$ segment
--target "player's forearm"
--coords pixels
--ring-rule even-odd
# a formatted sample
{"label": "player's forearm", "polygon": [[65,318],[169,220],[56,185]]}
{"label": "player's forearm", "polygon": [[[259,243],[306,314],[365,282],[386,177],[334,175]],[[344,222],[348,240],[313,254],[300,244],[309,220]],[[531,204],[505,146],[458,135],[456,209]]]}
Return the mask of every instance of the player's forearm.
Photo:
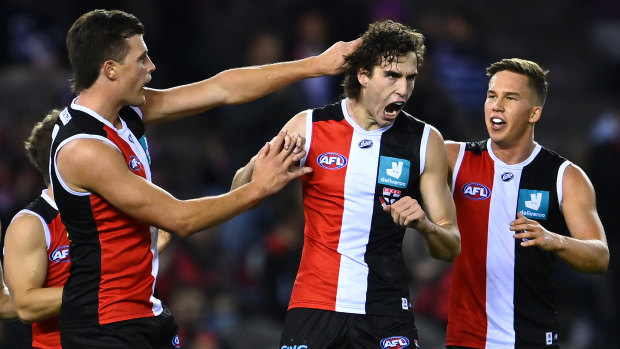
{"label": "player's forearm", "polygon": [[189,200],[182,202],[181,214],[177,214],[172,220],[174,222],[172,226],[166,227],[166,229],[182,237],[188,236],[202,230],[216,226],[255,206],[269,194],[252,182],[244,185],[232,191],[222,195]]}
{"label": "player's forearm", "polygon": [[259,66],[232,69],[224,71],[214,77],[219,80],[222,87],[226,92],[224,95],[226,98],[223,104],[235,104],[244,103],[264,96],[284,87],[303,79],[320,76],[327,73],[323,70],[315,57],[310,57],[299,60]]}
{"label": "player's forearm", "polygon": [[423,236],[427,244],[431,256],[436,259],[440,259],[448,261],[453,261],[460,253],[460,234],[457,227],[448,224],[440,225],[427,221],[430,224],[426,224],[424,228],[419,227],[418,229]]}
{"label": "player's forearm", "polygon": [[143,122],[147,124],[165,122],[200,113],[219,106],[244,103],[257,99],[302,79],[322,75],[321,69],[314,62],[315,57],[310,57],[302,60],[259,66],[230,69],[219,73],[212,77],[201,81],[164,90],[147,89],[147,102],[141,108],[143,115]]}
{"label": "player's forearm", "polygon": [[59,315],[62,301],[62,287],[53,287],[51,288],[44,288],[32,289],[21,295],[16,295],[14,298],[15,305],[17,310],[17,314],[22,321],[26,323],[30,323],[43,320],[55,316]]}
{"label": "player's forearm", "polygon": [[555,234],[555,251],[557,255],[575,269],[582,272],[596,274],[601,274],[607,271],[609,261],[609,250],[607,244],[599,240],[581,240],[570,237]]}

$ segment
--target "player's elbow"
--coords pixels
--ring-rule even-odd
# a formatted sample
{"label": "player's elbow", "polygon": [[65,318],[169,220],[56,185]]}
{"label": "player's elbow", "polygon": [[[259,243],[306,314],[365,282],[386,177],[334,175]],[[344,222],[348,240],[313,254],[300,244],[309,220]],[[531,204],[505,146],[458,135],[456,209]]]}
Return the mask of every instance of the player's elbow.
{"label": "player's elbow", "polygon": [[168,231],[171,232],[180,237],[184,238],[189,236],[202,230],[211,228],[220,222],[214,219],[216,218],[210,217],[201,220],[197,215],[189,215],[177,214],[169,221],[167,226],[163,227]]}
{"label": "player's elbow", "polygon": [[577,270],[585,273],[594,274],[603,274],[607,271],[609,264],[609,259],[610,257],[608,248],[605,244],[595,250],[591,251],[590,258],[573,258],[571,265]]}
{"label": "player's elbow", "polygon": [[26,324],[31,324],[42,319],[40,318],[34,313],[28,309],[23,308],[18,306],[16,310],[17,310],[17,316],[20,320],[22,322]]}
{"label": "player's elbow", "polygon": [[443,253],[437,253],[431,256],[434,257],[432,258],[443,260],[449,262],[453,262],[457,258],[460,253],[460,245],[455,248],[450,249]]}
{"label": "player's elbow", "polygon": [[459,243],[454,246],[448,247],[446,245],[446,248],[441,250],[436,250],[430,251],[430,254],[432,258],[449,262],[453,262],[458,256],[460,253],[460,243]]}
{"label": "player's elbow", "polygon": [[170,228],[169,226],[165,229],[171,232],[180,237],[187,237],[193,233],[195,232],[195,230],[192,226],[188,219],[180,218],[179,218],[174,221],[176,222],[171,222]]}
{"label": "player's elbow", "polygon": [[607,270],[609,265],[609,259],[610,257],[608,248],[605,248],[599,255],[599,257],[596,262],[593,269],[592,273],[595,274],[602,274],[606,273]]}
{"label": "player's elbow", "polygon": [[446,255],[443,259],[449,262],[453,262],[459,255],[461,251],[461,239],[460,234],[458,230],[454,229],[452,238],[451,242],[452,243],[448,246]]}
{"label": "player's elbow", "polygon": [[449,262],[454,262],[458,256],[459,256],[461,251],[460,242],[459,242],[457,246],[452,250],[450,255],[449,255],[448,259],[445,259]]}

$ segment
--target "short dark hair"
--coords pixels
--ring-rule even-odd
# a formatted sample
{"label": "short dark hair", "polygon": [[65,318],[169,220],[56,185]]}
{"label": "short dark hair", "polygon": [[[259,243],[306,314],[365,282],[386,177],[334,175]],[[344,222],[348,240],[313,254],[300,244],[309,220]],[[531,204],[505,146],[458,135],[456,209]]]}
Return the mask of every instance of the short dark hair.
{"label": "short dark hair", "polygon": [[516,73],[524,75],[528,77],[530,87],[532,88],[541,106],[544,106],[549,85],[546,78],[548,70],[543,70],[536,62],[518,58],[512,58],[510,59],[502,59],[501,61],[493,63],[486,68],[486,72],[487,76],[491,77],[498,72],[507,70]]}
{"label": "short dark hair", "polygon": [[98,77],[101,66],[107,59],[122,62],[129,51],[129,46],[126,39],[138,34],[144,34],[144,27],[138,18],[131,14],[118,10],[107,10],[97,9],[84,14],[75,21],[69,30],[66,39],[66,43],[69,59],[73,70],[72,85],[73,90],[77,93],[92,86]]}
{"label": "short dark hair", "polygon": [[345,71],[345,77],[342,84],[344,88],[344,95],[354,99],[358,98],[361,90],[361,86],[357,78],[357,73],[360,68],[366,69],[372,74],[374,66],[384,62],[389,64],[410,52],[414,52],[416,55],[418,68],[422,65],[426,48],[424,44],[424,36],[416,30],[397,22],[390,20],[371,23],[366,31],[362,36],[362,43],[358,49],[346,57],[347,67]]}
{"label": "short dark hair", "polygon": [[50,184],[49,169],[50,154],[52,139],[52,133],[61,111],[57,109],[52,109],[41,121],[37,122],[32,130],[30,135],[24,143],[27,156],[32,165],[42,174],[46,185]]}

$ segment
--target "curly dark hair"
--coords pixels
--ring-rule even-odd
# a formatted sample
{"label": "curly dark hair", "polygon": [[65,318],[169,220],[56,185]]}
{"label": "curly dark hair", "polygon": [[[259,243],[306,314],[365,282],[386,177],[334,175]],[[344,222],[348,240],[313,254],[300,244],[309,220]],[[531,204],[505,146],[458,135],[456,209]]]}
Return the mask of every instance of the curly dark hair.
{"label": "curly dark hair", "polygon": [[426,48],[424,44],[424,36],[416,30],[397,22],[390,20],[375,22],[370,24],[368,30],[362,36],[362,43],[357,50],[346,57],[347,67],[345,71],[345,77],[342,85],[344,88],[344,96],[355,99],[359,97],[361,86],[357,78],[357,74],[360,68],[366,69],[371,75],[374,66],[383,63],[389,64],[410,52],[415,52],[417,60],[418,68],[422,65]]}

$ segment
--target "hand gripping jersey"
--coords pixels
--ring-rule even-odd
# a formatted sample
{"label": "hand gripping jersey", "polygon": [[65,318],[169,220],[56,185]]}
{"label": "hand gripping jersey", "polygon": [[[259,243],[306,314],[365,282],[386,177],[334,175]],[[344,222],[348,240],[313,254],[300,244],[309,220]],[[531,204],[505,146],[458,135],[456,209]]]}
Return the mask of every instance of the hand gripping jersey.
{"label": "hand gripping jersey", "polygon": [[305,166],[313,167],[313,172],[302,177],[303,199],[305,220],[304,245],[301,262],[292,293],[289,308],[310,308],[357,314],[412,316],[405,270],[402,254],[402,244],[405,228],[395,225],[390,215],[382,210],[382,205],[391,204],[406,194],[420,201],[419,178],[424,169],[426,149],[430,126],[405,113],[400,113],[392,126],[372,131],[365,131],[353,121],[346,110],[346,100],[307,112]]}
{"label": "hand gripping jersey", "polygon": [[[48,194],[45,189],[41,195],[32,202],[24,209],[18,213],[25,213],[35,215],[41,222],[45,235],[48,257],[46,278],[42,287],[46,288],[51,287],[59,287],[64,285],[69,275],[69,268],[71,264],[69,254],[69,241],[65,227],[62,223],[55,203]],[[32,348],[61,349],[59,328],[58,327],[58,317],[53,317],[48,319],[32,323]]]}
{"label": "hand gripping jersey", "polygon": [[558,340],[557,334],[558,322],[554,299],[554,267],[555,255],[536,247],[522,247],[509,228],[509,223],[516,218],[517,212],[521,212],[527,218],[536,220],[550,231],[565,235],[567,231],[561,210],[563,177],[565,169],[570,163],[555,153],[538,145],[528,159],[519,164],[509,165],[498,159],[490,149],[490,140],[474,143],[462,144],[453,175],[453,195],[457,210],[458,223],[461,236],[461,253],[454,262],[446,345],[463,346],[477,348],[557,348]]}
{"label": "hand gripping jersey", "polygon": [[149,162],[145,140],[141,114],[138,108],[126,107],[119,112],[123,127],[119,130],[95,112],[74,103],[62,112],[59,119],[62,125],[54,131],[50,165],[50,173],[56,202],[69,235],[72,266],[70,276],[64,288],[60,320],[60,328],[93,326],[137,318],[157,316],[162,312],[161,302],[153,294],[158,267],[157,240],[156,235],[152,235],[149,225],[138,221],[122,213],[96,193],[88,192],[82,193],[71,190],[64,182],[57,171],[56,158],[58,151],[70,141],[81,138],[96,139],[113,145],[123,156],[130,171],[150,181],[151,177]]}

